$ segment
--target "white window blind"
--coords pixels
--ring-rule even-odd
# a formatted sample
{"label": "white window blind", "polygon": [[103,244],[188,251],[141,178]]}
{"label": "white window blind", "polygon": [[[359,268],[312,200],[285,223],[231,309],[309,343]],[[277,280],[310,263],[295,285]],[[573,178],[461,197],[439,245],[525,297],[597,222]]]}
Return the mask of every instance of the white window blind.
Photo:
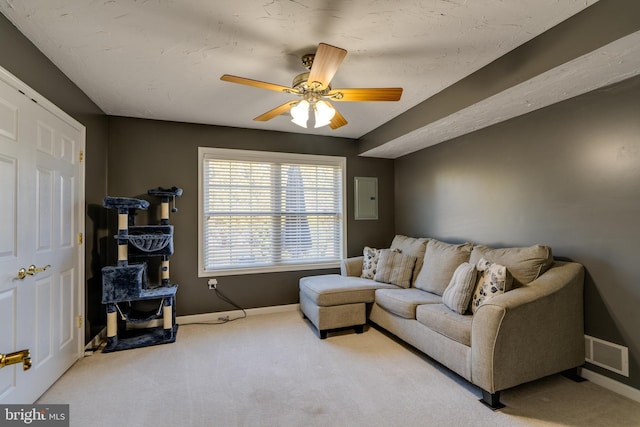
{"label": "white window blind", "polygon": [[336,266],[343,257],[344,239],[343,190],[345,160],[341,157],[316,156],[237,150],[201,149],[201,208],[201,236],[202,242],[201,273],[226,274],[316,268]]}

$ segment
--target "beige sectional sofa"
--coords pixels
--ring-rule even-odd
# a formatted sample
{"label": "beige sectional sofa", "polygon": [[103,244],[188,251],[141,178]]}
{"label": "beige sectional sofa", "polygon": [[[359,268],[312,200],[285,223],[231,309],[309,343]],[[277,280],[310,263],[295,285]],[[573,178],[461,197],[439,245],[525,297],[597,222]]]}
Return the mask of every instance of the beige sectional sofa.
{"label": "beige sectional sofa", "polygon": [[[584,268],[575,262],[554,261],[549,247],[536,245],[528,247],[495,249],[475,244],[450,244],[433,239],[396,236],[389,249],[378,253],[380,258],[374,279],[360,277],[372,272],[363,272],[363,256],[343,260],[341,274],[305,277],[300,280],[300,308],[317,329],[321,338],[326,338],[328,330],[353,326],[359,334],[367,320],[392,333],[482,389],[482,402],[493,408],[501,408],[500,391],[548,375],[577,368],[584,363],[583,300]],[[407,270],[406,260],[412,261],[409,282],[398,277],[398,270]],[[463,297],[459,291],[462,283],[466,283]],[[470,298],[467,293],[471,282],[473,290]],[[391,275],[392,281],[403,284],[385,283]],[[465,307],[465,297],[472,299]],[[463,276],[464,271],[476,274]],[[370,267],[368,258],[364,268]]]}

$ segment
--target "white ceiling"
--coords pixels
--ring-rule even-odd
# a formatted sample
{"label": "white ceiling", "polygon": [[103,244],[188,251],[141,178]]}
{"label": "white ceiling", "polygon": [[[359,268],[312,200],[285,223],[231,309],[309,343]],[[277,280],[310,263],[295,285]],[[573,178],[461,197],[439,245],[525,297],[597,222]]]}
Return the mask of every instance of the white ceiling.
{"label": "white ceiling", "polygon": [[449,115],[386,142],[361,154],[369,157],[396,158],[512,118],[623,80],[640,74],[640,31],[624,37],[532,78]]}
{"label": "white ceiling", "polygon": [[[106,113],[112,115],[355,138],[362,136],[592,4],[597,0],[410,0],[267,0],[263,1],[227,0],[0,0],[0,11]],[[332,87],[404,87],[400,102],[335,103],[349,123],[341,128],[302,129],[291,122],[287,114],[267,122],[256,122],[251,119],[295,97],[291,95],[219,81],[219,77],[226,73],[288,86],[295,75],[305,71],[300,62],[302,54],[314,52],[319,41],[344,48],[349,52],[332,82]],[[396,157],[434,143],[423,139],[425,131],[384,144],[380,157]],[[505,103],[495,102],[483,105],[482,114],[490,117],[492,109]]]}

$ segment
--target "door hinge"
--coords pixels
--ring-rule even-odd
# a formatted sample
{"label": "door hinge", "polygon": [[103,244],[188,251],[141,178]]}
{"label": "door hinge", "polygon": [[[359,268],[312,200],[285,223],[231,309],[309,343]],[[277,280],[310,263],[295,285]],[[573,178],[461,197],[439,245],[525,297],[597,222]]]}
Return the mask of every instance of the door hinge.
{"label": "door hinge", "polygon": [[83,233],[81,232],[79,233],[78,234],[78,243],[80,246],[83,242]]}
{"label": "door hinge", "polygon": [[84,153],[83,151],[79,151],[79,162],[83,162],[84,160]]}
{"label": "door hinge", "polygon": [[78,328],[82,328],[83,324],[83,319],[82,315],[78,315],[77,318],[77,322]]}

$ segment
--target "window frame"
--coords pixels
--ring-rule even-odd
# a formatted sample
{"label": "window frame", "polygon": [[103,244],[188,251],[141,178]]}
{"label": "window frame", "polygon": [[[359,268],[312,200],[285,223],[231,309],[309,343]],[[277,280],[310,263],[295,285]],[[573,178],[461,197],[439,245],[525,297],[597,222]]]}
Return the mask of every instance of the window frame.
{"label": "window frame", "polygon": [[[292,271],[338,268],[347,251],[347,223],[348,219],[347,210],[347,166],[346,157],[264,151],[206,147],[198,147],[198,277],[207,277],[237,275]],[[339,259],[334,261],[310,262],[303,263],[262,265],[257,267],[243,267],[227,269],[205,270],[205,246],[204,189],[204,160],[210,157],[214,157],[226,160],[249,161],[256,160],[277,163],[301,163],[313,165],[326,165],[337,166],[341,173],[341,195],[340,199],[341,207],[340,220],[341,224],[340,231],[342,242],[340,249]]]}

